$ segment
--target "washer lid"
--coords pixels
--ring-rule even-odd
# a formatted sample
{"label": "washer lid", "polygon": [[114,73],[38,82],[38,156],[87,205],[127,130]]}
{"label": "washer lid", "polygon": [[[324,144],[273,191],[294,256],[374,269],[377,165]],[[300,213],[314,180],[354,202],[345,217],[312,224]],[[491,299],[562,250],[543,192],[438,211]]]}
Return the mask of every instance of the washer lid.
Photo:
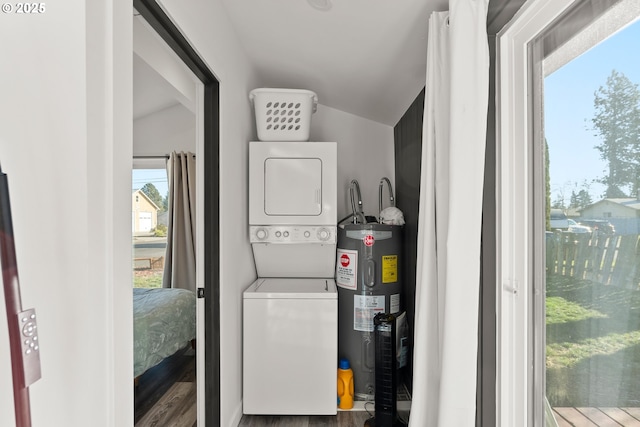
{"label": "washer lid", "polygon": [[244,293],[244,298],[256,298],[301,299],[337,299],[337,290],[335,280],[330,278],[258,278]]}

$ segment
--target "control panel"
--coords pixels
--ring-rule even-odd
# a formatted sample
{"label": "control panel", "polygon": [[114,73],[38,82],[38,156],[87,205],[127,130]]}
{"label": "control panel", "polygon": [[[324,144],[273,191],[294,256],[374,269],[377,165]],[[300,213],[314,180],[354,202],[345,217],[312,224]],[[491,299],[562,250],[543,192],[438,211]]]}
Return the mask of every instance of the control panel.
{"label": "control panel", "polygon": [[17,325],[20,330],[21,344],[22,370],[24,383],[23,386],[28,387],[36,381],[41,378],[40,349],[36,319],[36,314],[34,309],[28,309],[21,312],[17,313]]}
{"label": "control panel", "polygon": [[308,243],[336,244],[336,226],[289,226],[271,225],[269,226],[250,226],[250,239],[251,243],[281,243],[285,244]]}

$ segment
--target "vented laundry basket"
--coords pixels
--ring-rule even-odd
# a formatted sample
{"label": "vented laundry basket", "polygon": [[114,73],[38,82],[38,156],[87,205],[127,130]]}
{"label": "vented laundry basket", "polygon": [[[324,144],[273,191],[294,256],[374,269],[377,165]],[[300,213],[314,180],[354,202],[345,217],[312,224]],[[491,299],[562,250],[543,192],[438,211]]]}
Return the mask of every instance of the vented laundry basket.
{"label": "vented laundry basket", "polygon": [[316,112],[318,99],[316,94],[310,90],[289,89],[259,88],[250,91],[250,98],[254,105],[258,137],[262,141],[307,141],[309,137],[311,115]]}

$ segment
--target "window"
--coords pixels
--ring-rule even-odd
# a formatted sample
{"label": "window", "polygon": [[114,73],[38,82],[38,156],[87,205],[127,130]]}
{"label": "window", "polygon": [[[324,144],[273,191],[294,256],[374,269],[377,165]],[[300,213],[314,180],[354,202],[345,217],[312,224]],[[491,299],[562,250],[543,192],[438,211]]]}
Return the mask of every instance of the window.
{"label": "window", "polygon": [[[624,196],[631,198],[637,183],[612,181],[610,176],[599,176],[608,166],[600,167],[589,158],[598,142],[590,142],[582,133],[598,134],[593,114],[584,114],[584,107],[594,106],[594,95],[600,86],[606,86],[611,68],[595,88],[585,82],[595,69],[603,65],[617,67],[609,56],[573,73],[570,81],[553,82],[564,72],[587,60],[591,54],[634,27],[633,21],[640,13],[640,4],[632,0],[535,0],[527,3],[512,22],[498,36],[499,75],[498,100],[498,249],[497,264],[499,292],[498,297],[498,410],[499,426],[518,426],[567,425],[569,419],[577,425],[612,425],[614,420],[627,426],[629,417],[637,418],[638,402],[628,396],[640,394],[636,387],[636,336],[640,323],[634,308],[638,283],[628,282],[636,261],[620,252],[624,227],[618,225],[618,214],[629,208],[617,205]],[[610,221],[616,231],[614,236],[549,229],[550,208],[562,209],[578,224],[588,206],[606,198],[615,208],[589,218]],[[633,59],[639,36],[635,35],[635,45],[621,52],[625,60]],[[583,112],[580,130],[570,126],[571,115]],[[600,244],[607,245],[609,258],[598,258]],[[615,409],[603,412],[599,404]],[[565,133],[553,133],[554,125]],[[591,97],[587,103],[581,95]]]}
{"label": "window", "polygon": [[[640,301],[640,281],[629,275],[636,263],[637,219],[633,210],[627,215],[620,209],[615,219],[610,212],[603,212],[600,218],[593,211],[583,224],[588,227],[595,220],[611,219],[619,232],[611,235],[598,228],[569,229],[566,238],[545,241],[546,258],[544,324],[534,319],[535,327],[544,328],[545,344],[544,395],[556,421],[595,425],[609,425],[615,420],[625,425],[632,421],[640,424],[640,382],[636,381],[640,373],[640,312],[635,307]],[[640,22],[633,23],[593,46],[584,46],[583,40],[593,31],[611,23],[607,13],[542,60],[544,133],[548,149],[546,170],[550,185],[547,204],[568,211],[578,226],[593,204],[604,202],[623,204],[636,199],[637,188],[635,166],[629,172],[627,162],[640,163],[640,156],[629,158],[640,135],[640,131],[635,124],[640,118],[640,60],[628,53],[635,50],[640,42]],[[585,51],[576,58],[571,50]]]}
{"label": "window", "polygon": [[164,264],[167,241],[167,209],[168,189],[166,169],[133,169],[132,176],[132,204],[133,286],[149,288],[162,287],[162,278],[164,270]]}

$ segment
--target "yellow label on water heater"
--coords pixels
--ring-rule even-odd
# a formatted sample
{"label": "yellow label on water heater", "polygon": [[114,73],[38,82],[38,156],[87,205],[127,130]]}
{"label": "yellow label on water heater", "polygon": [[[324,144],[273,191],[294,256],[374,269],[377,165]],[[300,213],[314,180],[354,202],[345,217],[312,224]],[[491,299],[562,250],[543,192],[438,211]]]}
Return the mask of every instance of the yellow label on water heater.
{"label": "yellow label on water heater", "polygon": [[393,283],[398,281],[398,255],[388,255],[386,256],[382,256],[382,283]]}

